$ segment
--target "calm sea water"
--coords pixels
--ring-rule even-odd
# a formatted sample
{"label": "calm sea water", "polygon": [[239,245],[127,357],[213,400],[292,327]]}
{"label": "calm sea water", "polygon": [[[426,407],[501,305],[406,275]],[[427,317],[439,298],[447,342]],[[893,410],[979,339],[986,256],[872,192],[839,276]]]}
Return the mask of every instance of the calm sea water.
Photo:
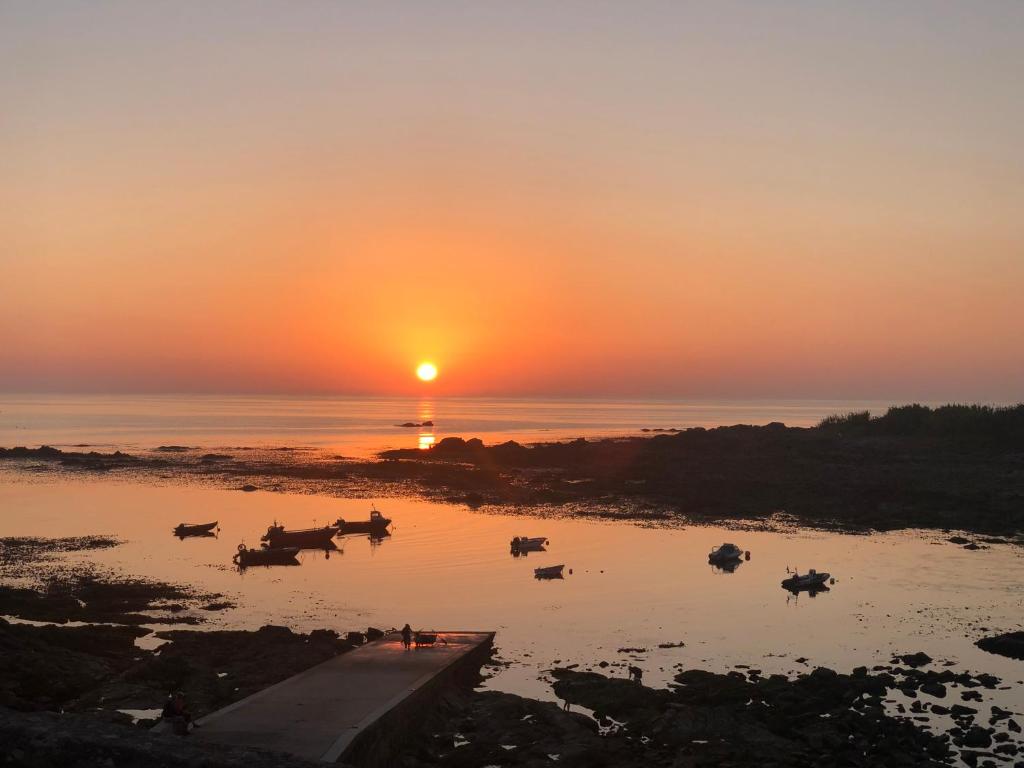
{"label": "calm sea water", "polygon": [[[100,449],[149,449],[166,443],[213,448],[240,446],[313,446],[361,457],[386,448],[426,446],[447,435],[482,438],[487,444],[512,439],[523,442],[571,438],[638,434],[643,429],[781,422],[795,426],[811,426],[830,413],[860,410],[883,411],[889,404],[875,401],[661,401],[461,398],[425,399],[399,398],[326,398],[215,396],[28,396],[0,395],[0,446],[48,444],[64,448],[84,444]],[[410,429],[394,426],[400,423],[434,421],[433,428]]]}
{"label": "calm sea water", "polygon": [[[770,672],[792,673],[820,664],[842,669],[888,662],[893,653],[920,651],[970,670],[1003,676],[1010,688],[985,693],[986,701],[1019,711],[1024,707],[1024,664],[977,650],[972,642],[985,634],[1024,628],[1024,548],[1006,544],[971,552],[950,543],[942,533],[911,531],[863,536],[803,530],[776,532],[710,527],[643,527],[629,523],[495,514],[404,498],[358,499],[266,492],[248,493],[179,484],[170,479],[142,484],[129,478],[72,478],[0,468],[0,535],[62,536],[108,533],[124,538],[123,546],[72,557],[130,574],[172,581],[230,595],[238,607],[206,617],[213,627],[257,627],[272,622],[303,630],[402,626],[407,621],[419,629],[497,629],[497,646],[511,665],[487,682],[490,687],[542,698],[552,696],[544,671],[559,663],[612,664],[607,671],[623,675],[626,661],[642,667],[650,684],[667,683],[677,669],[696,667],[722,671],[742,663]],[[168,444],[208,447],[304,445],[364,456],[387,447],[423,446],[446,435],[479,436],[488,442],[638,434],[642,429],[775,422],[808,426],[830,413],[855,409],[883,410],[887,404],[871,402],[652,402],[559,400],[194,397],[2,397],[0,401],[0,445],[89,445],[101,449],[147,449]],[[349,539],[338,553],[304,552],[300,567],[236,570],[230,558],[241,541],[253,546],[273,519],[292,527],[365,516],[372,501],[395,520],[394,535],[377,546],[364,537]],[[829,593],[793,597],[778,585],[789,567],[830,571],[838,581]],[[752,554],[733,574],[708,566],[707,551],[728,540]],[[179,541],[169,532],[177,522],[220,520],[220,537]],[[511,558],[507,543],[516,534],[551,538],[549,551]],[[541,583],[532,577],[535,566],[566,564],[566,579]],[[434,429],[402,429],[397,422],[434,420]]]}
{"label": "calm sea water", "polygon": [[[1024,621],[1024,548],[1005,544],[971,552],[948,542],[941,532],[910,531],[866,536],[802,530],[775,532],[706,527],[654,528],[625,523],[472,512],[463,507],[397,498],[364,500],[265,492],[255,493],[105,479],[62,479],[14,474],[0,471],[1,535],[69,536],[110,532],[126,540],[122,546],[72,557],[122,571],[225,593],[237,601],[237,608],[214,614],[198,611],[214,627],[257,627],[271,622],[303,630],[326,627],[339,630],[410,625],[426,629],[496,630],[501,656],[513,663],[488,682],[491,687],[541,698],[552,696],[544,671],[559,663],[627,662],[641,665],[650,684],[666,683],[680,667],[724,671],[739,663],[782,674],[825,664],[841,670],[888,662],[893,654],[922,650],[961,669],[993,672],[1012,684],[1011,689],[985,693],[987,700],[1018,711],[1024,707],[1024,663],[981,652],[972,642],[989,632],[1021,629]],[[330,558],[320,551],[303,551],[299,567],[234,569],[230,559],[241,541],[254,545],[272,519],[291,527],[365,517],[372,502],[395,520],[393,535],[376,546],[366,537],[348,538]],[[829,592],[794,597],[779,586],[787,567],[827,569],[837,580]],[[733,574],[714,569],[707,563],[707,551],[726,540],[752,553]],[[170,531],[179,521],[215,520],[220,521],[220,537],[178,540]],[[507,544],[514,535],[548,536],[549,551],[512,558]],[[548,564],[566,564],[565,580],[536,581],[532,569]],[[658,644],[678,642],[685,647],[660,649]],[[620,653],[619,648],[645,648],[641,653]]]}

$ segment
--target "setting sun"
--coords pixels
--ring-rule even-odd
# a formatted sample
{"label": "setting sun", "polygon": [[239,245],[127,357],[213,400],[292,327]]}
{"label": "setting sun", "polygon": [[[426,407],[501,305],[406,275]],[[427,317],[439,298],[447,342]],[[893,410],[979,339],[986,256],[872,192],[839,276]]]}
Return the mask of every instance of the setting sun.
{"label": "setting sun", "polygon": [[438,371],[436,366],[429,362],[422,362],[416,370],[416,374],[419,379],[423,381],[431,381],[436,378]]}

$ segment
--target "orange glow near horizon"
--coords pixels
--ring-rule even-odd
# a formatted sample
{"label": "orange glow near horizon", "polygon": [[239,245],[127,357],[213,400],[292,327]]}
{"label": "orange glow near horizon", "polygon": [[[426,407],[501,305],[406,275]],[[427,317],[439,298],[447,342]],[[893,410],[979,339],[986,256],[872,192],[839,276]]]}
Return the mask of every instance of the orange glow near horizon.
{"label": "orange glow near horizon", "polygon": [[419,379],[424,382],[430,382],[436,379],[438,372],[437,366],[430,362],[423,362],[416,368],[416,374]]}
{"label": "orange glow near horizon", "polygon": [[[604,5],[581,12],[571,3],[424,7],[399,2],[401,13],[345,2],[262,7],[229,0],[188,14],[167,15],[154,6],[23,4],[0,11],[0,152],[0,390],[11,392],[192,392],[386,395],[770,398],[1016,399],[1024,389],[1022,176],[1019,147],[1024,106],[1014,77],[1024,66],[1019,3],[987,9],[983,19],[955,5],[921,14],[848,4],[736,9],[727,4]],[[429,385],[409,368],[427,354],[445,368]]]}

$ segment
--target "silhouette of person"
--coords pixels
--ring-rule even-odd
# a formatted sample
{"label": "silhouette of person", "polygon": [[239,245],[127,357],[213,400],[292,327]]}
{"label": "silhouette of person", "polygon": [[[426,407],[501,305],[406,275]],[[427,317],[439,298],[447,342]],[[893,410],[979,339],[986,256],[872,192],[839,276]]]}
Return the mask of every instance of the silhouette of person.
{"label": "silhouette of person", "polygon": [[188,735],[189,726],[198,727],[193,721],[191,715],[186,708],[185,698],[183,693],[179,691],[174,693],[169,697],[162,711],[162,718],[171,723],[174,733],[178,735]]}
{"label": "silhouette of person", "polygon": [[409,649],[411,645],[412,639],[412,631],[410,626],[407,622],[401,631],[402,643],[405,649]]}

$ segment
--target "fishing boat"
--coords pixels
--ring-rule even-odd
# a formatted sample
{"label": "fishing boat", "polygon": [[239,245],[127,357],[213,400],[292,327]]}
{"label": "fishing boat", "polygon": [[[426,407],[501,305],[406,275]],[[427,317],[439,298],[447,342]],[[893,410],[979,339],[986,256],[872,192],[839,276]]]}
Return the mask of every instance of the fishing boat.
{"label": "fishing boat", "polygon": [[196,536],[201,536],[209,534],[218,526],[217,520],[209,523],[179,523],[173,530],[174,535],[181,537]]}
{"label": "fishing boat", "polygon": [[536,568],[534,571],[536,579],[550,579],[563,578],[564,563],[563,565],[559,565]]}
{"label": "fishing boat", "polygon": [[361,521],[347,521],[340,517],[334,524],[338,531],[338,535],[357,534],[369,534],[381,536],[385,534],[389,525],[392,523],[391,519],[385,517],[374,508],[371,510],[369,520]]}
{"label": "fishing boat", "polygon": [[720,564],[741,559],[744,553],[739,547],[731,543],[725,543],[711,550],[708,557],[710,563],[715,564]]}
{"label": "fishing boat", "polygon": [[275,522],[260,539],[270,548],[296,547],[303,549],[322,549],[335,547],[332,540],[339,530],[333,526],[296,530],[287,530]]}
{"label": "fishing boat", "polygon": [[545,545],[549,543],[547,538],[543,537],[522,537],[518,536],[513,538],[510,545],[513,552],[542,551],[544,550]]}
{"label": "fishing boat", "polygon": [[255,549],[249,549],[244,544],[240,544],[232,560],[241,568],[258,565],[298,565],[297,555],[299,551],[299,547],[266,547]]}
{"label": "fishing boat", "polygon": [[795,573],[781,582],[782,587],[791,591],[809,590],[824,589],[826,583],[830,578],[830,574],[826,572],[820,573],[813,569],[810,569],[807,574],[802,575]]}

